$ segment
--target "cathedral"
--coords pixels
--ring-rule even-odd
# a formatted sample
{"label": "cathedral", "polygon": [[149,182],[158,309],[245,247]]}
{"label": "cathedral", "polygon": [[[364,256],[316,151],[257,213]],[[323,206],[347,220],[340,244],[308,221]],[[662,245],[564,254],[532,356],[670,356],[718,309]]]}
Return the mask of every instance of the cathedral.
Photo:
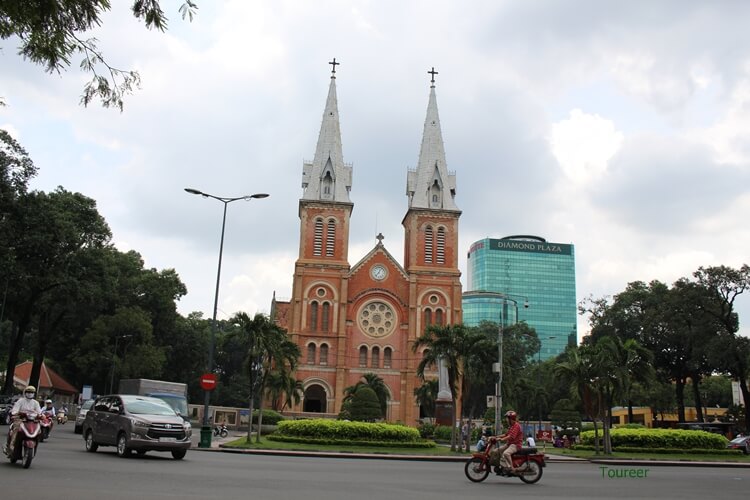
{"label": "cathedral", "polygon": [[375,373],[385,382],[389,395],[386,420],[415,426],[421,415],[413,393],[422,383],[415,372],[423,353],[413,351],[411,346],[429,324],[461,324],[462,290],[458,265],[458,223],[461,212],[455,204],[456,177],[447,168],[436,97],[434,69],[428,73],[432,75],[426,117],[417,167],[406,171],[406,192],[408,203],[402,222],[404,229],[403,267],[384,246],[382,235],[377,235],[375,246],[360,260],[351,266],[348,255],[350,220],[354,205],[351,196],[353,166],[344,162],[336,90],[336,64],[335,60],[313,162],[304,162],[302,172],[302,196],[299,202],[300,233],[298,258],[295,263],[291,300],[287,301],[273,300],[271,317],[286,330],[302,351],[295,377],[303,383],[304,393],[301,403],[291,408],[290,414],[309,416],[336,416],[341,408],[345,388],[354,385],[367,373]]}

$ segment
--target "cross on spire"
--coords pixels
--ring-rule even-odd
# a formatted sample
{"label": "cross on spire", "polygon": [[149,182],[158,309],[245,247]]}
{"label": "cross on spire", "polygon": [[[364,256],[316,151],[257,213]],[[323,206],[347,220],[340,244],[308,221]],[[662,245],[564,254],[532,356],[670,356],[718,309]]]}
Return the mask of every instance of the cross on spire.
{"label": "cross on spire", "polygon": [[335,78],[336,68],[336,66],[342,64],[335,61],[337,60],[334,58],[333,57],[333,61],[329,62],[328,64],[332,65],[332,78]]}
{"label": "cross on spire", "polygon": [[384,235],[383,237],[382,233],[379,233],[376,237],[377,240],[379,245],[382,245],[382,240],[384,239]]}
{"label": "cross on spire", "polygon": [[431,83],[432,83],[431,87],[434,87],[435,81],[435,75],[440,73],[434,70],[434,68],[433,66],[429,72],[428,70],[428,74],[431,74]]}

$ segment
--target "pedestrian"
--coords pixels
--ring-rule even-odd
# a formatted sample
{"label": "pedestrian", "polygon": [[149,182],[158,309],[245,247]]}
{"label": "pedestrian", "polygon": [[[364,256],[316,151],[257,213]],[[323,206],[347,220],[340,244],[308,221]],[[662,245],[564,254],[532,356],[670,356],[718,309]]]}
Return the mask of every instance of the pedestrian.
{"label": "pedestrian", "polygon": [[534,438],[533,438],[531,433],[529,433],[526,439],[526,443],[527,447],[531,448],[535,448],[536,446]]}
{"label": "pedestrian", "polygon": [[469,421],[465,420],[462,426],[461,431],[461,442],[460,447],[461,451],[470,452],[470,428]]}

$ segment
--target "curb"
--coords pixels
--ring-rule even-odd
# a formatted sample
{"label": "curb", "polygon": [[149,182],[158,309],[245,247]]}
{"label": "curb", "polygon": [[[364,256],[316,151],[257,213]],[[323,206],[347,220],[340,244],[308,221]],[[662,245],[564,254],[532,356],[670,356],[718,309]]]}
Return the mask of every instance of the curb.
{"label": "curb", "polygon": [[[453,463],[463,463],[470,457],[448,456],[401,455],[375,453],[369,454],[358,453],[279,450],[239,449],[228,447],[223,444],[219,444],[211,448],[190,448],[194,450],[209,452],[272,456],[310,457],[315,458],[346,459],[421,461],[427,461]],[[545,463],[595,464],[604,465],[620,465],[695,467],[750,468],[750,463],[728,462],[704,462],[683,460],[679,461],[616,459],[587,459],[571,457],[562,457],[546,454]]]}

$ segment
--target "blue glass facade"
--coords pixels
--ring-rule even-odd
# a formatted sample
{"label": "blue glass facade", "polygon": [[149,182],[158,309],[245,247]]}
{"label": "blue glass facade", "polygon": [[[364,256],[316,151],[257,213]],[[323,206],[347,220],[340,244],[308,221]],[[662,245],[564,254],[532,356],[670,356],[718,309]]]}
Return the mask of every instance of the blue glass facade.
{"label": "blue glass facade", "polygon": [[[525,321],[535,329],[542,343],[541,358],[546,359],[559,355],[570,342],[577,343],[577,310],[575,280],[575,254],[573,245],[548,242],[538,237],[510,237],[501,239],[485,239],[475,242],[469,250],[467,272],[468,278],[467,289],[462,302],[464,324],[474,326],[483,320],[498,322],[501,314],[506,325],[511,324],[516,320]],[[502,297],[478,294],[471,291],[487,291],[505,294],[508,298],[503,301]],[[523,307],[527,300],[529,308]]]}

